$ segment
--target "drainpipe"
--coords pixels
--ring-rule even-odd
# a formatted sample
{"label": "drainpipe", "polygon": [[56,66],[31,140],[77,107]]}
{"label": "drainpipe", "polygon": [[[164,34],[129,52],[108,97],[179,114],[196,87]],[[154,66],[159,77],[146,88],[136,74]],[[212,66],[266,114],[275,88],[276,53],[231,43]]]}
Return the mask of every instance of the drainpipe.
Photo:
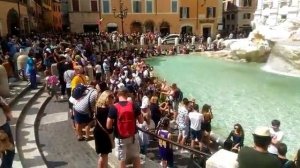
{"label": "drainpipe", "polygon": [[18,18],[19,26],[19,32],[21,35],[21,20],[20,7],[20,0],[18,0],[17,4],[18,8],[18,14],[19,20]]}
{"label": "drainpipe", "polygon": [[198,21],[199,23],[199,0],[197,0],[197,7],[196,20],[196,30],[198,30],[199,25]]}
{"label": "drainpipe", "polygon": [[157,0],[155,0],[155,13],[157,16]]}

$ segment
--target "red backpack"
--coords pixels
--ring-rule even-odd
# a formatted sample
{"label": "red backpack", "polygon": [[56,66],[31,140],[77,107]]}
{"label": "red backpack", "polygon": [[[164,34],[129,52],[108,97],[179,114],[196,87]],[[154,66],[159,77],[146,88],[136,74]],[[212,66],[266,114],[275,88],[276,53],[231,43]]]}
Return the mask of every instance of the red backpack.
{"label": "red backpack", "polygon": [[136,131],[136,120],[135,116],[132,102],[126,102],[128,103],[124,106],[122,106],[118,103],[114,104],[117,110],[117,130],[120,139],[123,139],[131,137],[135,135]]}

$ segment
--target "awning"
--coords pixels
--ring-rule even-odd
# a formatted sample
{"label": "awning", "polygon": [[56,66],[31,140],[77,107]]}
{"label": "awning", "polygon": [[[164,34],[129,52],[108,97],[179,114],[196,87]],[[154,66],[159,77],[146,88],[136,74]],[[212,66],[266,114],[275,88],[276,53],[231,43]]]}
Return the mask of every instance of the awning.
{"label": "awning", "polygon": [[117,27],[119,26],[115,23],[109,23],[108,22],[107,27]]}

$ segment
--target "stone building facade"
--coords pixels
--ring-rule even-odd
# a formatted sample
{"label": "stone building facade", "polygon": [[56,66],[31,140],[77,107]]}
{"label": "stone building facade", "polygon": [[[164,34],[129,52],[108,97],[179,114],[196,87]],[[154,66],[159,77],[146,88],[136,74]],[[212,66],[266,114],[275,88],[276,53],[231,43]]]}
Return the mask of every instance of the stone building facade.
{"label": "stone building facade", "polygon": [[[222,27],[222,1],[218,0],[141,0],[122,0],[123,8],[127,10],[127,15],[124,19],[124,24],[123,28],[125,33],[140,32],[152,31],[153,32],[161,32],[162,34],[171,33],[178,33],[185,32],[198,34],[206,36],[215,36]],[[122,26],[121,19],[115,17],[120,11],[120,0],[68,0],[69,8],[70,26],[72,32],[80,32],[99,31],[99,18],[103,18],[100,26],[101,31],[117,31],[121,32]]]}
{"label": "stone building facade", "polygon": [[257,0],[225,0],[223,5],[224,13],[223,12],[224,30],[228,31],[227,32],[227,33],[236,32],[241,32],[248,33],[252,30],[251,26],[251,22],[254,18],[254,14],[257,6]]}
{"label": "stone building facade", "polygon": [[0,3],[0,36],[5,36],[8,34],[13,34],[17,35],[21,33],[26,33],[30,31],[29,28],[29,20],[27,8],[27,1],[25,0],[1,0]]}

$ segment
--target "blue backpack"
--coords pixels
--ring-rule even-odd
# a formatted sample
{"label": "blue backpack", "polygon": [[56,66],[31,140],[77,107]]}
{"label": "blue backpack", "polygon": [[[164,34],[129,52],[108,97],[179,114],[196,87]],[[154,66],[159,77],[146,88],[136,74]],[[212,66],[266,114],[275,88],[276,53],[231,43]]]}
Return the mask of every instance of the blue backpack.
{"label": "blue backpack", "polygon": [[77,100],[84,96],[84,93],[87,88],[88,87],[82,84],[77,84],[75,88],[73,89],[72,93],[72,97]]}

